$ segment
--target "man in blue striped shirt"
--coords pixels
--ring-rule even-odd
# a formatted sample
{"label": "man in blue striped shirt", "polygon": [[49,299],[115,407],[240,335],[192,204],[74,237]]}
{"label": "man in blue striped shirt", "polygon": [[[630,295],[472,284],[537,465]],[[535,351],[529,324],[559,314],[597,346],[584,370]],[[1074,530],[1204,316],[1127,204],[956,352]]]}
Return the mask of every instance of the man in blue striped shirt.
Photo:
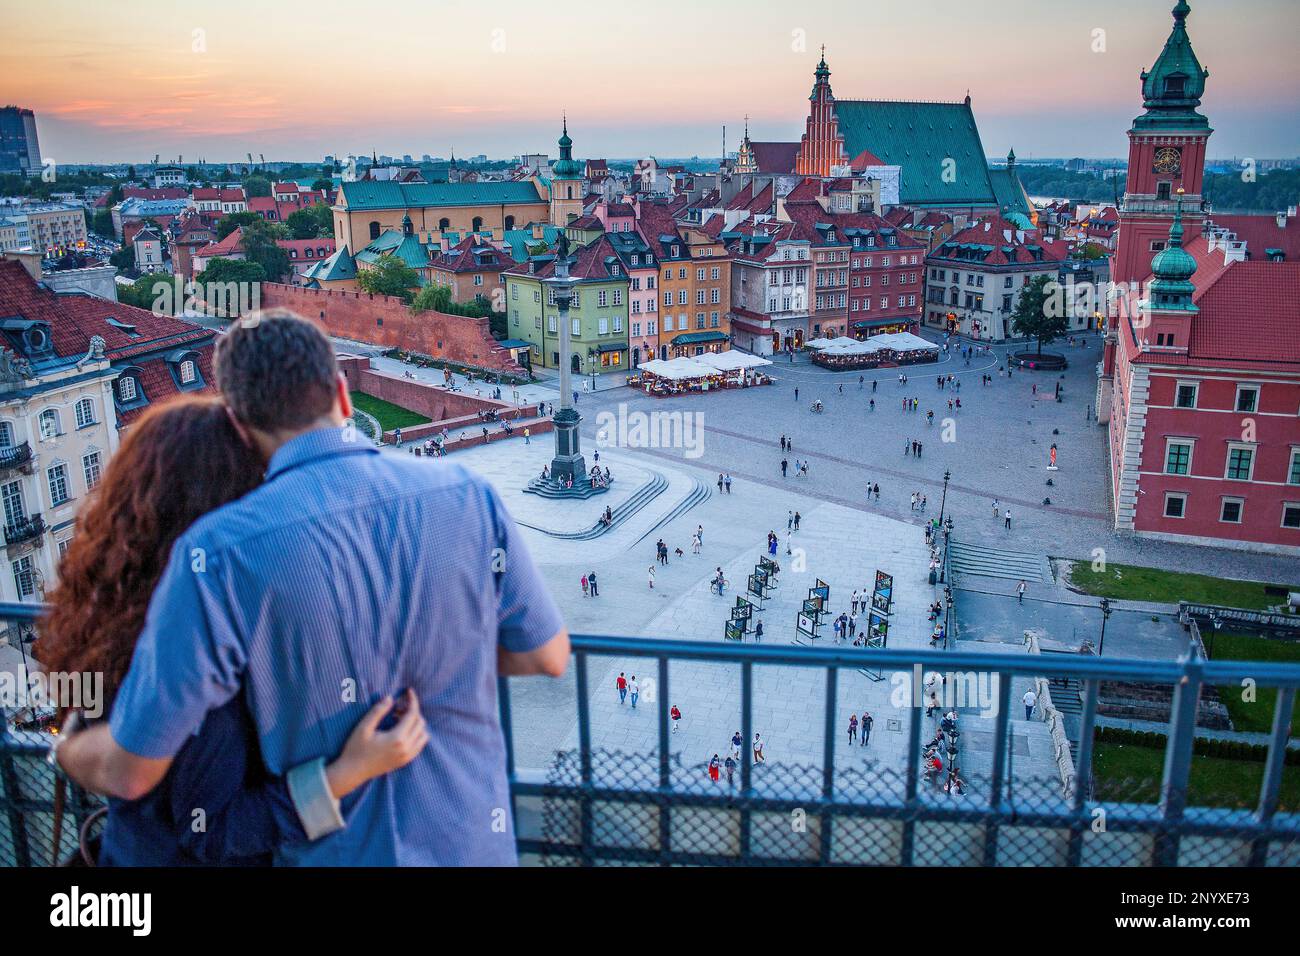
{"label": "man in blue striped shirt", "polygon": [[261,487],[198,521],[178,540],[154,597],[129,671],[108,722],[65,741],[58,759],[73,778],[94,791],[136,800],[164,778],[172,758],[208,712],[243,692],[253,716],[266,769],[278,775],[309,759],[339,752],[353,725],[376,700],[414,688],[430,728],[430,743],[411,765],[370,782],[337,806],[328,793],[295,792],[304,819],[346,815],[348,826],[314,842],[281,847],[276,860],[285,865],[514,865],[516,854],[496,689],[497,674],[562,674],[569,656],[568,635],[511,518],[493,488],[461,466],[378,451],[350,428],[350,397],[328,341],[313,324],[274,310],[236,323],[217,345],[217,380],[239,430],[269,461]]}

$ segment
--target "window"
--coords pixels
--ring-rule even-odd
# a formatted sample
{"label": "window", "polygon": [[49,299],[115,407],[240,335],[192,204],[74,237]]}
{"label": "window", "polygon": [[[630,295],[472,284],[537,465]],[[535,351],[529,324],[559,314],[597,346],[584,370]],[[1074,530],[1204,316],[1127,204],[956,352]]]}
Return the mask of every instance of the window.
{"label": "window", "polygon": [[608,320],[604,318],[600,318],[598,321],[598,335],[607,335],[609,330]]}
{"label": "window", "polygon": [[102,474],[102,461],[100,452],[93,451],[86,454],[82,459],[85,482],[87,489],[92,489],[98,484]]}
{"label": "window", "polygon": [[15,445],[14,435],[14,431],[12,423],[6,421],[0,423],[0,448],[11,448]]}
{"label": "window", "polygon": [[57,437],[60,433],[60,426],[59,417],[57,411],[53,409],[47,409],[39,415],[39,432],[42,440],[49,440]]}
{"label": "window", "polygon": [[1300,529],[1300,503],[1289,502],[1283,504],[1283,510],[1281,527],[1291,529]]}
{"label": "window", "polygon": [[444,217],[439,220],[439,226],[438,224],[439,231],[446,231],[450,229],[450,220]]}
{"label": "window", "polygon": [[605,307],[608,305],[608,292],[604,290],[598,291],[598,306]]}
{"label": "window", "polygon": [[1185,517],[1185,510],[1187,495],[1183,493],[1166,493],[1164,507],[1164,516],[1168,518],[1181,518]]}
{"label": "window", "polygon": [[1237,386],[1235,408],[1236,412],[1253,413],[1258,409],[1259,386]]}
{"label": "window", "polygon": [[1157,183],[1157,199],[1162,200],[1167,200],[1171,199],[1171,195],[1172,187],[1171,182],[1166,181]]}
{"label": "window", "polygon": [[25,599],[34,596],[36,592],[35,573],[31,556],[27,555],[11,563],[17,593],[20,599]]}
{"label": "window", "polygon": [[697,281],[701,282],[705,281],[706,271],[704,268],[697,268]]}
{"label": "window", "polygon": [[1300,448],[1292,448],[1288,472],[1287,484],[1300,485]]}
{"label": "window", "polygon": [[1223,498],[1221,504],[1221,510],[1220,521],[1227,523],[1241,523],[1242,519],[1243,499],[1237,498]]}
{"label": "window", "polygon": [[181,362],[179,368],[179,374],[181,385],[193,384],[196,380],[197,376],[196,366],[193,360],[186,360]]}
{"label": "window", "polygon": [[620,307],[623,303],[622,289],[615,289],[613,292],[613,305]]}
{"label": "window", "polygon": [[21,484],[18,480],[6,484],[0,488],[0,500],[3,504],[5,525],[10,528],[25,521],[26,515],[22,494]]}
{"label": "window", "polygon": [[473,281],[474,286],[483,286],[483,276],[480,274],[475,274]]}
{"label": "window", "polygon": [[137,397],[137,388],[135,378],[131,376],[122,376],[118,382],[118,395],[121,402],[126,403],[134,401]]}
{"label": "window", "polygon": [[717,281],[720,277],[720,267],[712,267],[710,271],[710,280]]}
{"label": "window", "polygon": [[371,221],[369,224],[369,238],[372,240],[378,239],[380,235],[380,223],[377,221]]}
{"label": "window", "polygon": [[482,230],[483,222],[482,217],[474,217],[472,221],[472,232],[479,232]]}
{"label": "window", "polygon": [[1175,403],[1175,407],[1182,408],[1195,408],[1196,406],[1198,387],[1197,383],[1190,383],[1178,382],[1176,390]]}
{"label": "window", "polygon": [[1251,480],[1253,468],[1254,452],[1253,446],[1229,445],[1228,459],[1225,477],[1229,480],[1238,480],[1247,481]]}
{"label": "window", "polygon": [[66,464],[58,463],[47,469],[47,479],[50,495],[51,504],[56,507],[68,501],[70,497],[68,485]]}
{"label": "window", "polygon": [[571,321],[571,334],[576,337],[581,337],[581,320],[577,318],[573,318]]}
{"label": "window", "polygon": [[1165,474],[1186,475],[1190,473],[1190,463],[1193,444],[1187,441],[1168,441],[1167,446],[1165,468]]}
{"label": "window", "polygon": [[673,330],[673,319],[670,313],[664,317],[663,324],[663,328],[665,332]]}
{"label": "window", "polygon": [[710,326],[713,328],[720,328],[720,317],[717,311],[710,312]]}

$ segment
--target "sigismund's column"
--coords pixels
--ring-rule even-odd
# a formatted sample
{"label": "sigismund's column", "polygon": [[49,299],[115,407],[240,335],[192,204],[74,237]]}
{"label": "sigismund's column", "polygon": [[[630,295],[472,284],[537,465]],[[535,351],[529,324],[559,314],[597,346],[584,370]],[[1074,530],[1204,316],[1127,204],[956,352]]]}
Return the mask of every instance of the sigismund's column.
{"label": "sigismund's column", "polygon": [[588,492],[589,478],[581,452],[578,428],[581,418],[573,404],[573,392],[571,379],[570,332],[569,310],[572,300],[575,281],[569,274],[569,259],[563,255],[556,259],[553,276],[542,281],[552,294],[559,313],[560,391],[560,408],[553,417],[556,451],[551,466],[551,481],[562,485],[570,475],[573,480],[572,493]]}

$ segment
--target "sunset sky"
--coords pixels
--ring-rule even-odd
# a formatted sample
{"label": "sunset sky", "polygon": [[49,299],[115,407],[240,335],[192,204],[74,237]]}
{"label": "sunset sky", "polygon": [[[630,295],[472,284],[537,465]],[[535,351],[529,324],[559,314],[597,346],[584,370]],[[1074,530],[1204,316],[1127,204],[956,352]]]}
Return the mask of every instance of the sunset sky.
{"label": "sunset sky", "polygon": [[[45,0],[39,3],[0,0],[0,100],[35,109],[43,153],[58,162],[137,161],[164,158],[243,160],[247,152],[277,160],[363,153],[512,156],[526,151],[554,152],[561,110],[567,110],[577,156],[718,155],[724,123],[729,150],[738,144],[746,112],[754,139],[798,139],[820,45],[825,42],[833,89],[839,98],[960,99],[970,89],[986,152],[997,157],[1013,145],[1020,157],[1122,155],[1125,130],[1141,106],[1138,73],[1154,61],[1170,29],[1172,0],[860,0],[801,5],[767,0],[536,3],[523,0],[389,0],[371,5],[339,0],[228,0],[219,4],[148,0]],[[1210,75],[1204,109],[1215,128],[1210,155],[1267,158],[1300,155],[1300,5],[1294,0],[1192,0],[1191,39]],[[1105,52],[1092,52],[1095,30],[1104,30]]]}

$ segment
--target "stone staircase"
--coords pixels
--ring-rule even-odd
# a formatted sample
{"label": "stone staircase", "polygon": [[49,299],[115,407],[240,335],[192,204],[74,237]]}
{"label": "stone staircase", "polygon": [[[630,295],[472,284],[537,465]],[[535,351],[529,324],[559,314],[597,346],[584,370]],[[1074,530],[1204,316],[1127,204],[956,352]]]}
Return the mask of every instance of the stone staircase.
{"label": "stone staircase", "polygon": [[954,541],[950,543],[949,569],[955,574],[968,574],[1015,580],[1024,580],[1029,583],[1050,583],[1052,579],[1050,567],[1046,556],[1034,553],[993,548],[961,543]]}
{"label": "stone staircase", "polygon": [[691,510],[711,496],[711,487],[698,479],[693,479],[691,491],[667,513],[630,546],[629,550],[633,549],[652,534],[665,525]]}
{"label": "stone staircase", "polygon": [[521,521],[517,523],[542,532],[551,537],[564,540],[589,540],[602,536],[625,522],[660,495],[668,488],[669,481],[661,472],[652,472],[650,480],[641,485],[631,496],[612,510],[612,521],[607,525],[597,521],[589,528],[574,532],[557,532]]}

